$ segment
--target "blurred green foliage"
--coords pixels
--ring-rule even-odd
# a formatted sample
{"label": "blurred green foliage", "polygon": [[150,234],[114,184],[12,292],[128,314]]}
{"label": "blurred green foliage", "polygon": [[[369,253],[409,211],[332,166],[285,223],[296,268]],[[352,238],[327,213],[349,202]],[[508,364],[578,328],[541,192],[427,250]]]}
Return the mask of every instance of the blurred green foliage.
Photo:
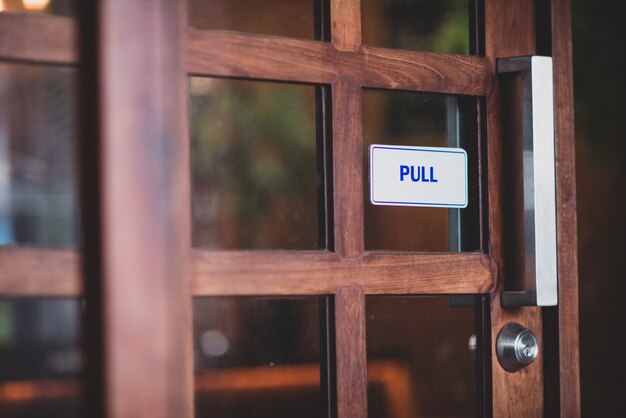
{"label": "blurred green foliage", "polygon": [[[314,87],[235,80],[191,79],[191,134],[194,193],[205,194],[218,210],[229,210],[222,204],[224,199],[231,199],[239,233],[235,239],[244,247],[271,246],[292,246],[288,243],[277,243],[262,234],[262,224],[274,223],[275,230],[291,228],[294,239],[308,242],[291,243],[296,246],[316,247],[316,237],[298,237],[303,227],[296,222],[315,223],[316,201],[316,150],[314,100]],[[209,214],[214,220],[227,218],[228,214]],[[313,212],[313,217],[309,216],[302,219],[295,212]],[[287,207],[281,206],[286,197],[290,201]],[[276,211],[285,212],[276,219]],[[285,222],[278,226],[278,218]]]}

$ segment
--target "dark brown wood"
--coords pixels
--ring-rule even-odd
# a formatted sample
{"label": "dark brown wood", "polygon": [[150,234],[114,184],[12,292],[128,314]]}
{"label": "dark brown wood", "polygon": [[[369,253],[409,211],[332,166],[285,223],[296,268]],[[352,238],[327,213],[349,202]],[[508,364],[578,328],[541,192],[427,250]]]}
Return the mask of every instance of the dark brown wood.
{"label": "dark brown wood", "polygon": [[339,288],[335,295],[335,330],[337,393],[337,410],[339,418],[367,418],[367,373],[365,296],[358,286]]}
{"label": "dark brown wood", "polygon": [[361,21],[360,0],[332,0],[330,9],[331,29],[331,40],[333,44],[338,50],[345,51],[356,51],[361,45]]}
{"label": "dark brown wood", "polygon": [[181,67],[179,40],[178,3],[167,0],[101,0],[81,3],[81,21],[83,97],[83,134],[81,167],[82,221],[87,317],[88,353],[86,416],[118,418],[145,417],[190,417],[184,339],[189,336],[181,325],[188,296],[183,291],[180,219],[187,217],[189,213],[178,213],[179,186],[176,182],[184,169],[176,166],[183,160],[177,153],[181,151],[180,98]]}
{"label": "dark brown wood", "polygon": [[367,253],[358,258],[346,259],[333,253],[321,252],[224,252],[194,251],[193,260],[192,291],[196,295],[251,295],[255,294],[280,295],[332,294],[340,287],[360,286],[366,294],[453,294],[486,293],[495,285],[495,271],[488,256],[480,254],[455,254],[435,255],[400,253]]}
{"label": "dark brown wood", "polygon": [[78,52],[75,20],[65,17],[61,17],[44,14],[28,13],[0,13],[0,59],[27,62],[57,64],[76,64],[78,60]]}
{"label": "dark brown wood", "polygon": [[360,255],[364,250],[363,167],[362,158],[362,90],[359,85],[341,81],[332,86],[333,170],[334,227],[335,231],[334,240],[335,250],[341,257],[355,257]]}
{"label": "dark brown wood", "polygon": [[[481,96],[488,94],[492,87],[491,75],[487,61],[481,57],[406,51],[369,47],[363,47],[354,52],[340,51],[331,43],[257,35],[217,31],[203,31],[189,28],[185,31],[186,67],[190,74],[212,76],[237,77],[314,83],[331,84],[340,77],[348,75],[351,79],[365,87]],[[12,14],[0,14],[0,58],[30,62],[60,64],[77,64],[78,60],[74,19],[42,14]]]}
{"label": "dark brown wood", "polygon": [[1,247],[0,252],[0,296],[5,297],[53,297],[74,296],[82,294],[82,285],[79,262],[79,257],[75,251],[67,250],[41,249],[13,247]]}
{"label": "dark brown wood", "polygon": [[[366,294],[455,294],[488,293],[495,285],[495,268],[488,256],[477,253],[452,254],[368,253],[353,259],[345,259],[331,252],[229,251],[208,251],[196,250],[191,253],[189,291],[193,296],[262,295],[331,295],[340,287],[361,286]],[[0,252],[0,269],[3,273],[0,283],[0,296],[51,296],[76,297],[82,295],[82,285],[79,277],[80,257],[73,251],[2,248]]]}
{"label": "dark brown wood", "polygon": [[575,418],[581,416],[579,347],[578,282],[575,157],[573,90],[572,59],[572,21],[570,0],[553,0],[551,9],[552,29],[552,48],[554,72],[554,87],[556,147],[557,163],[556,167],[557,227],[559,279],[559,304],[558,308],[559,336],[560,402],[560,417],[565,418]]}
{"label": "dark brown wood", "polygon": [[218,31],[202,31],[188,28],[185,42],[187,55],[186,65],[188,72],[195,75],[235,77],[329,84],[344,76],[365,87],[423,91],[442,93],[472,95],[487,95],[493,86],[488,61],[480,57],[394,50],[381,48],[364,47],[355,52],[339,51],[330,43],[296,39]]}
{"label": "dark brown wood", "polygon": [[[541,355],[534,363],[516,373],[509,373],[499,365],[496,355],[495,345],[499,331],[507,322],[517,322],[530,329],[537,335],[541,347],[542,326],[540,308],[504,309],[500,303],[500,293],[505,287],[508,276],[499,277],[499,281],[491,299],[491,351],[492,407],[493,417],[543,417],[543,359]],[[506,240],[503,232],[514,220],[503,217],[503,209],[508,202],[504,202],[503,187],[514,187],[503,182],[504,169],[502,162],[504,142],[520,140],[510,126],[517,124],[514,120],[504,124],[503,119],[501,85],[495,84],[493,93],[487,99],[488,205],[489,251],[500,272],[506,272],[512,260],[506,258],[504,254],[511,254],[522,249],[507,249],[503,247],[511,242]],[[523,55],[532,55],[535,51],[535,17],[533,3],[523,0],[513,0],[507,1],[485,0],[485,30],[486,56],[492,64],[494,74],[496,58]]]}

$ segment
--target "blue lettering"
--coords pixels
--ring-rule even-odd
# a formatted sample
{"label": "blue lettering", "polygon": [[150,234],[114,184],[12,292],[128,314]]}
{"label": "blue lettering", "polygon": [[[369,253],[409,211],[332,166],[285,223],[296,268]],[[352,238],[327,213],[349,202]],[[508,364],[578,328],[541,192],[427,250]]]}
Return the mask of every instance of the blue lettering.
{"label": "blue lettering", "polygon": [[438,181],[434,176],[434,167],[431,166],[430,169],[430,181],[433,182],[438,182]]}
{"label": "blue lettering", "polygon": [[430,180],[426,177],[425,172],[425,167],[423,166],[420,167],[421,170],[423,182],[430,182]]}
{"label": "blue lettering", "polygon": [[404,181],[404,175],[405,177],[408,173],[409,175],[409,167],[405,165],[401,165],[400,168],[400,181]]}
{"label": "blue lettering", "polygon": [[[413,170],[417,167],[411,166],[411,180],[414,182],[419,182],[420,180],[420,176],[419,165],[417,168],[417,176],[415,176],[415,170]],[[423,175],[422,176],[423,178]]]}
{"label": "blue lettering", "polygon": [[435,178],[434,167],[429,165],[429,176],[427,175],[426,166],[416,166],[400,165],[400,181],[404,181],[405,177],[410,174],[411,181],[416,183],[421,181],[426,183],[430,182],[437,183],[439,179]]}

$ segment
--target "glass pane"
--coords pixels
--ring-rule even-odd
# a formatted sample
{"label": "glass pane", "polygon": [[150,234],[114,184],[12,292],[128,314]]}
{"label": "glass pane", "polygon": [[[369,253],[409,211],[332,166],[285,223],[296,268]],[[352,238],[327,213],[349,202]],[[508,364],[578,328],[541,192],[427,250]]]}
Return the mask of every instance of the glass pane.
{"label": "glass pane", "polygon": [[461,147],[467,151],[469,166],[469,203],[466,209],[454,209],[423,207],[382,206],[372,205],[370,201],[369,170],[364,170],[365,222],[365,244],[367,250],[391,250],[436,252],[477,250],[479,246],[477,209],[478,203],[476,188],[478,183],[475,118],[476,99],[471,98],[408,92],[365,90],[363,96],[364,167],[368,167],[368,147],[373,144],[444,147]]}
{"label": "glass pane", "polygon": [[3,418],[66,418],[79,416],[81,356],[79,332],[80,302],[75,300],[45,299],[0,299],[0,371],[0,410]]}
{"label": "glass pane", "polygon": [[469,20],[470,0],[362,0],[362,17],[363,43],[367,45],[410,50],[421,50],[442,53],[469,54],[470,37]]}
{"label": "glass pane", "polygon": [[221,298],[199,298],[194,300],[194,340],[196,417],[210,417],[214,418],[239,417],[322,417],[325,404],[320,385],[320,343],[319,298],[241,298],[225,297]]}
{"label": "glass pane", "polygon": [[74,149],[77,136],[76,98],[76,71],[68,68],[0,63],[0,245],[27,245],[51,247],[72,247],[76,246],[77,216],[75,186],[75,160]]}
{"label": "glass pane", "polygon": [[416,418],[463,417],[476,417],[478,401],[477,374],[477,342],[473,307],[450,307],[448,297],[377,297],[367,297],[366,306],[367,322],[368,396],[369,416],[379,418],[403,416]]}
{"label": "glass pane", "polygon": [[189,25],[199,29],[209,29],[232,30],[245,32],[267,34],[298,38],[314,39],[314,1],[308,0],[266,0],[262,2],[255,0],[188,0],[188,7]]}
{"label": "glass pane", "polygon": [[69,16],[74,15],[75,11],[74,6],[74,0],[0,0],[0,12],[41,12],[64,16]]}
{"label": "glass pane", "polygon": [[191,122],[193,246],[209,248],[237,249],[318,249],[317,211],[317,187],[315,109],[315,86],[207,78],[191,78]]}

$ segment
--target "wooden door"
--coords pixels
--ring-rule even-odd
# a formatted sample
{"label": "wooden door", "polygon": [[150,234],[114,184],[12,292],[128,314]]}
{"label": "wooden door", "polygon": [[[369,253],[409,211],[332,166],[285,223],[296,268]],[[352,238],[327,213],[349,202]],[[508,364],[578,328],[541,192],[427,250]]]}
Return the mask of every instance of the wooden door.
{"label": "wooden door", "polygon": [[[316,387],[322,388],[323,416],[367,417],[368,389],[376,375],[388,392],[389,416],[409,416],[413,395],[397,396],[404,372],[392,364],[368,365],[368,304],[374,297],[451,296],[451,305],[470,302],[476,319],[475,416],[579,416],[577,313],[577,285],[570,14],[568,0],[536,3],[487,0],[466,3],[467,52],[454,54],[365,43],[386,27],[375,24],[386,10],[376,1],[334,0],[314,2],[309,18],[281,13],[280,7],[250,14],[248,2],[220,2],[223,14],[212,20],[203,15],[202,2],[135,1],[109,0],[79,7],[78,17],[0,13],[0,59],[26,63],[79,66],[81,105],[80,175],[82,244],[79,251],[5,246],[0,251],[0,293],[8,297],[85,297],[86,405],[89,416],[190,416],[205,413],[197,400],[204,389],[222,394],[225,387],[251,380],[251,369],[242,368],[216,383],[193,374],[194,344],[192,321],[203,312],[193,311],[192,299],[313,298],[319,302],[320,356],[315,374],[305,367],[289,369],[291,374],[255,369],[261,387],[292,375],[295,384],[280,387],[288,391],[312,376]],[[196,181],[193,115],[189,76],[206,80],[205,91],[214,92],[216,83],[275,83],[310,86],[314,107],[314,233],[300,245],[267,243],[262,236],[289,222],[282,218],[261,231],[259,241],[204,239],[194,211],[203,207],[201,180]],[[393,235],[380,245],[375,242],[394,215],[383,215],[378,233],[371,226],[379,217],[368,206],[365,148],[368,124],[375,124],[376,112],[364,113],[374,91],[383,94],[424,94],[469,102],[464,145],[470,155],[470,208],[460,215],[460,233],[470,241],[453,247],[448,234],[455,214],[439,211],[424,218],[433,225],[443,218],[444,248],[421,242],[420,234],[408,231],[409,244],[396,246]],[[536,54],[551,55],[554,61],[559,293],[558,308],[503,308],[499,296],[510,284],[517,249],[508,234],[516,223],[509,199],[519,199],[510,181],[516,169],[503,164],[503,148],[518,140],[517,120],[503,98],[511,95],[496,74],[497,58]],[[517,321],[539,336],[540,356],[534,363],[513,374],[501,368],[493,346],[503,325]],[[295,34],[308,18],[309,36],[274,33],[263,24],[263,15],[294,22]],[[232,114],[242,114],[245,102],[238,101]],[[242,25],[228,13],[249,16]],[[228,228],[244,228],[240,217]],[[252,157],[260,159],[265,149],[257,149]]]}

